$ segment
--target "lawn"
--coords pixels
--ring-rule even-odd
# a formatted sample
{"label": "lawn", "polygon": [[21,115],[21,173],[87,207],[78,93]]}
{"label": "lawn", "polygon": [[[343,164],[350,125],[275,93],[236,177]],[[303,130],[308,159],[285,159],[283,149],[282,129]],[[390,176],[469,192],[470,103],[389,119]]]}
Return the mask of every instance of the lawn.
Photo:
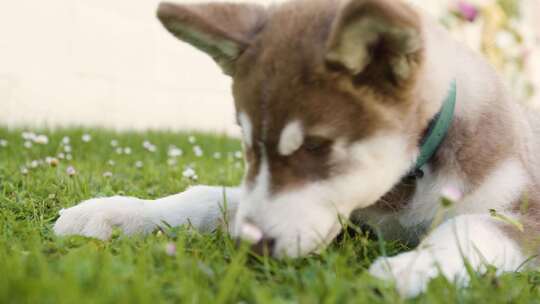
{"label": "lawn", "polygon": [[127,238],[116,232],[112,240],[106,242],[79,237],[58,238],[51,231],[59,210],[96,196],[124,195],[154,198],[179,192],[194,184],[235,185],[242,179],[242,162],[239,141],[221,136],[164,132],[136,133],[118,133],[102,130],[65,129],[56,131],[34,130],[33,134],[14,129],[0,128],[0,303],[156,303],[160,302],[191,303],[478,303],[540,303],[540,272],[508,274],[496,279],[493,270],[482,276],[473,276],[469,288],[459,288],[442,278],[433,280],[427,293],[414,300],[403,301],[388,283],[378,281],[368,275],[365,270],[375,258],[384,253],[393,254],[406,249],[404,245],[377,241],[367,233],[347,234],[320,255],[303,259],[279,261],[270,258],[252,256],[244,246],[237,248],[234,241],[221,231],[204,236],[186,227],[173,228],[144,237]]}

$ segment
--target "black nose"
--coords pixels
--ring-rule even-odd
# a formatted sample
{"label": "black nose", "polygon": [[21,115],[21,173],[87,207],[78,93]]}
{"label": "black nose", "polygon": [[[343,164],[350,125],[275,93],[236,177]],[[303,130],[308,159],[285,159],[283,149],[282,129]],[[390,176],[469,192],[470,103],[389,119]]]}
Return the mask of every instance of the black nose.
{"label": "black nose", "polygon": [[258,255],[265,256],[272,256],[274,251],[275,244],[276,242],[274,238],[263,238],[257,243],[251,246],[251,251],[254,253]]}

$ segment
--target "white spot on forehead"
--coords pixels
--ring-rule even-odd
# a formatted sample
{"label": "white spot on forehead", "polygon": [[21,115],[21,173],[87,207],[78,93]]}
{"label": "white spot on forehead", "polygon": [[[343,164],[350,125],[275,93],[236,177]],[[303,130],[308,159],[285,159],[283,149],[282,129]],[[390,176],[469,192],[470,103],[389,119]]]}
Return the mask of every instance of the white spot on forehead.
{"label": "white spot on forehead", "polygon": [[290,155],[300,148],[304,140],[304,133],[300,121],[293,121],[286,126],[283,130],[281,135],[279,144],[278,148],[281,155],[286,156]]}
{"label": "white spot on forehead", "polygon": [[253,141],[252,143],[253,129],[252,124],[250,119],[249,119],[248,115],[243,112],[240,112],[238,116],[239,122],[242,128],[243,139],[245,144],[249,147],[252,147]]}

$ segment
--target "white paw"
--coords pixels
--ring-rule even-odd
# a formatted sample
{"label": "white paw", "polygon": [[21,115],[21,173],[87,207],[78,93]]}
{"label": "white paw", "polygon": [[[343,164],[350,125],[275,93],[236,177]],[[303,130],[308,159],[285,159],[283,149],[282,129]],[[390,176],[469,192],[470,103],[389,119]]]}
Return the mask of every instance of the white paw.
{"label": "white paw", "polygon": [[55,233],[60,236],[73,235],[79,235],[88,237],[92,237],[104,240],[110,237],[114,228],[118,228],[128,235],[151,232],[156,226],[148,216],[145,207],[144,201],[135,198],[125,197],[111,197],[105,198],[92,199],[70,208],[61,210],[60,215],[53,228]]}
{"label": "white paw", "polygon": [[374,264],[370,267],[369,272],[374,276],[381,279],[394,282],[399,293],[403,296],[407,298],[415,297],[426,290],[429,282],[441,274],[451,281],[457,278],[459,282],[464,282],[467,278],[467,273],[463,261],[460,257],[449,256],[443,252],[435,253],[428,250],[417,250],[400,254],[394,257],[382,257],[377,259]]}

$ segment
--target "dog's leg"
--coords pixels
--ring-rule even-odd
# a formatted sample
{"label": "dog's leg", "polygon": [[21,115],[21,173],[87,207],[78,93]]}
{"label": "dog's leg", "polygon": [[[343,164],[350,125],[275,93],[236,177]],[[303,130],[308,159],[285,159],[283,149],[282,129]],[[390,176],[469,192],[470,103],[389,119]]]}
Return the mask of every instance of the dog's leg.
{"label": "dog's leg", "polygon": [[226,188],[218,187],[199,186],[193,187],[182,193],[156,200],[146,200],[130,197],[119,197],[99,198],[88,200],[68,209],[62,210],[59,217],[54,226],[54,232],[58,235],[79,235],[104,239],[109,239],[114,228],[118,228],[128,235],[149,233],[158,227],[166,225],[175,226],[186,224],[191,224],[194,228],[204,232],[212,231],[222,222],[230,223],[236,210],[240,194],[240,188]]}
{"label": "dog's leg", "polygon": [[463,215],[447,221],[437,228],[424,240],[416,250],[388,258],[384,257],[379,258],[370,268],[371,274],[382,279],[395,281],[398,292],[407,297],[414,297],[425,290],[430,280],[441,274],[452,281],[457,280],[457,283],[466,284],[469,278],[466,266],[467,262],[475,271],[484,272],[487,264],[494,266],[501,272],[507,272],[516,271],[526,259],[516,241],[503,232],[502,228],[504,224],[488,215]]}

